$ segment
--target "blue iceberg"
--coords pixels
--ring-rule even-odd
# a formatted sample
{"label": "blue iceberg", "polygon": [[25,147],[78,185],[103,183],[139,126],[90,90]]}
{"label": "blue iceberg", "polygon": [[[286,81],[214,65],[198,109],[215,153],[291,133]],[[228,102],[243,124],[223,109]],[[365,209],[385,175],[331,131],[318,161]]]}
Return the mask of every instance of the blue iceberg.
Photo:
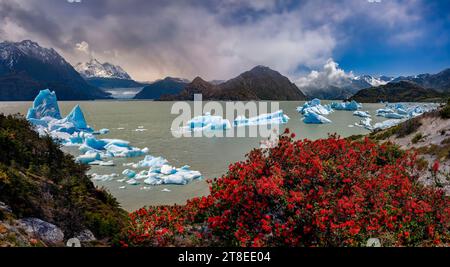
{"label": "blue iceberg", "polygon": [[312,112],[307,112],[309,113],[304,114],[303,122],[309,124],[322,124],[331,123],[331,120],[330,120],[323,116]]}
{"label": "blue iceberg", "polygon": [[355,111],[362,108],[362,105],[353,100],[350,102],[340,102],[342,103],[332,102],[331,104],[331,108],[336,110],[340,110]]}
{"label": "blue iceberg", "polygon": [[305,103],[303,106],[299,107],[297,107],[297,111],[302,114],[308,113],[315,113],[321,115],[328,115],[333,112],[333,110],[330,105],[324,105],[326,106],[321,105],[321,101],[317,98]]}
{"label": "blue iceberg", "polygon": [[263,114],[255,117],[249,118],[244,117],[246,116],[238,116],[234,121],[234,125],[235,127],[246,126],[265,125],[278,124],[284,124],[288,122],[290,118],[286,115],[284,114],[283,110],[278,110],[278,111],[268,114]]}
{"label": "blue iceberg", "polygon": [[55,92],[51,92],[48,88],[44,90],[41,90],[33,102],[33,106],[28,111],[26,118],[29,119],[41,119],[45,117],[48,117],[56,119],[62,119],[57,101]]}
{"label": "blue iceberg", "polygon": [[204,115],[195,117],[188,121],[186,126],[182,128],[183,130],[192,131],[205,131],[210,130],[208,131],[225,130],[230,129],[231,127],[229,120],[224,119],[220,116],[212,116],[209,112]]}
{"label": "blue iceberg", "polygon": [[372,117],[371,116],[368,112],[360,111],[356,111],[352,114],[355,116],[366,118]]}

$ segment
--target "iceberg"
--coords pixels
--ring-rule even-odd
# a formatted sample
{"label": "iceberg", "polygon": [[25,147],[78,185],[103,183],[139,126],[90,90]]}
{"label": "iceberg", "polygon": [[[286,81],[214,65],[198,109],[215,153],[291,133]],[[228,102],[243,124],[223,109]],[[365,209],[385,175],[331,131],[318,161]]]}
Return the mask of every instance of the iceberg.
{"label": "iceberg", "polygon": [[331,123],[331,120],[330,120],[323,116],[312,112],[309,112],[304,114],[303,122],[309,124],[320,124]]}
{"label": "iceberg", "polygon": [[374,129],[373,128],[371,124],[372,120],[371,118],[367,117],[362,119],[361,119],[359,123],[356,123],[356,126],[362,127],[370,131]]}
{"label": "iceberg", "polygon": [[321,115],[328,115],[333,112],[333,110],[330,105],[324,105],[326,106],[321,105],[321,101],[318,99],[314,99],[310,101],[305,103],[303,106],[299,107],[297,107],[297,111],[302,114],[309,113],[307,112],[314,113]]}
{"label": "iceberg", "polygon": [[418,104],[393,103],[386,103],[385,108],[379,109],[376,112],[377,116],[379,116],[391,119],[406,119],[416,117],[424,113],[435,109],[438,105]]}
{"label": "iceberg", "polygon": [[355,111],[362,108],[362,105],[353,100],[350,102],[340,102],[342,103],[332,102],[331,104],[331,108],[336,110],[340,110]]}
{"label": "iceberg", "polygon": [[361,111],[356,111],[352,114],[355,116],[363,117],[364,118],[368,118],[372,116],[367,112]]}
{"label": "iceberg", "polygon": [[87,124],[83,113],[79,105],[76,105],[66,118],[64,120],[67,122],[72,123],[75,128],[80,129],[88,129],[90,130]]}
{"label": "iceberg", "polygon": [[381,130],[389,128],[395,126],[404,121],[406,121],[403,119],[389,119],[391,120],[386,120],[382,122],[377,123],[373,125],[373,130]]}
{"label": "iceberg", "polygon": [[127,169],[123,171],[122,174],[127,177],[131,179],[135,177],[136,176],[136,172],[132,170]]}
{"label": "iceberg", "polygon": [[234,125],[235,127],[246,126],[265,125],[278,124],[283,124],[287,123],[290,118],[286,115],[284,114],[283,110],[278,110],[278,111],[268,114],[263,114],[255,117],[249,118],[244,117],[246,116],[238,116],[234,121]]}
{"label": "iceberg", "polygon": [[184,130],[191,131],[204,131],[227,130],[231,128],[230,120],[224,119],[220,116],[213,116],[208,112],[204,114],[206,115],[195,117],[187,122],[187,126],[181,128]]}
{"label": "iceberg", "polygon": [[45,117],[48,117],[56,119],[62,119],[57,101],[57,98],[55,92],[51,92],[48,88],[40,91],[33,102],[33,106],[28,111],[26,118],[29,119],[41,119]]}

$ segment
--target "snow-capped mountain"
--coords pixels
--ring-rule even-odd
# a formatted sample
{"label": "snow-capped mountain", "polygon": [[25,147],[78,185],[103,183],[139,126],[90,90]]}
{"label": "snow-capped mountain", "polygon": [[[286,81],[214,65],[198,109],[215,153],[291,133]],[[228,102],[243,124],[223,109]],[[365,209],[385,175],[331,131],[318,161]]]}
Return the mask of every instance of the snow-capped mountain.
{"label": "snow-capped mountain", "polygon": [[60,66],[68,64],[53,48],[44,48],[35,42],[29,40],[25,40],[21,42],[9,42],[7,41],[0,43],[0,62],[2,66],[7,68],[12,71],[22,58],[27,57],[35,59],[40,61],[43,63],[49,63],[55,65],[60,65]]}
{"label": "snow-capped mountain", "polygon": [[130,75],[119,66],[114,65],[107,62],[103,63],[100,62],[96,59],[92,59],[88,62],[84,63],[78,63],[74,68],[85,78],[103,78],[120,79],[131,80]]}
{"label": "snow-capped mountain", "polygon": [[363,75],[359,76],[356,76],[356,77],[352,79],[352,83],[356,85],[359,81],[361,86],[362,87],[376,87],[387,84],[389,82],[393,80],[393,78],[391,77],[384,76],[376,77],[368,75]]}
{"label": "snow-capped mountain", "polygon": [[57,92],[58,96],[61,100],[78,100],[102,98],[110,98],[108,94],[95,87],[88,85],[76,70],[60,55],[52,48],[46,48],[41,46],[37,43],[29,40],[25,40],[20,42],[12,42],[6,41],[0,43],[0,100],[32,100],[40,90],[47,88]]}
{"label": "snow-capped mountain", "polygon": [[391,81],[392,78],[384,76],[377,77],[368,75],[357,76],[352,72],[347,72],[340,68],[339,69],[339,64],[331,59],[329,59],[324,65],[322,70],[312,70],[308,75],[299,78],[296,82],[297,86],[310,98],[333,99],[346,99],[362,89],[384,85]]}

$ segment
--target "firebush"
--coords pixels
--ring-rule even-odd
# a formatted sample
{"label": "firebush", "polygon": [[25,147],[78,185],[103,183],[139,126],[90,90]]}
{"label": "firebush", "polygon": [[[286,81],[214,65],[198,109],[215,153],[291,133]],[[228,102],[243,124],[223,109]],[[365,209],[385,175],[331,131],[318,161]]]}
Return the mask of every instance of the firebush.
{"label": "firebush", "polygon": [[223,177],[210,181],[210,196],[192,199],[183,206],[167,206],[142,209],[130,214],[128,233],[121,241],[122,246],[329,246],[365,246],[368,238],[379,238],[384,246],[448,246],[450,242],[450,200],[440,189],[424,186],[417,181],[419,172],[415,154],[401,150],[392,144],[378,144],[366,139],[362,141],[351,141],[334,136],[314,141],[306,140],[294,140],[295,136],[287,130],[280,138],[278,146],[268,149],[256,149],[247,154],[247,160],[230,165],[228,173]]}

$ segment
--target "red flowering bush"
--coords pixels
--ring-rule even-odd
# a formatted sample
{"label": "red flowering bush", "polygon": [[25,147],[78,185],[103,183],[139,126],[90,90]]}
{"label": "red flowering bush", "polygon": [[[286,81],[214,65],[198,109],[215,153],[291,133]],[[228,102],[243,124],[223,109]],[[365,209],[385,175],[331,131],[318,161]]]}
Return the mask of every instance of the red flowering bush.
{"label": "red flowering bush", "polygon": [[123,238],[122,245],[141,246],[205,246],[209,245],[232,246],[365,246],[368,238],[379,238],[384,246],[429,246],[450,244],[450,199],[439,189],[424,186],[417,181],[418,174],[415,154],[405,152],[390,144],[379,145],[367,139],[363,141],[351,141],[333,136],[315,141],[294,139],[287,130],[276,147],[268,149],[255,149],[247,155],[247,160],[230,165],[228,173],[223,177],[210,181],[210,196],[190,200],[185,206],[155,207],[148,209],[142,209],[131,214],[128,235]]}

